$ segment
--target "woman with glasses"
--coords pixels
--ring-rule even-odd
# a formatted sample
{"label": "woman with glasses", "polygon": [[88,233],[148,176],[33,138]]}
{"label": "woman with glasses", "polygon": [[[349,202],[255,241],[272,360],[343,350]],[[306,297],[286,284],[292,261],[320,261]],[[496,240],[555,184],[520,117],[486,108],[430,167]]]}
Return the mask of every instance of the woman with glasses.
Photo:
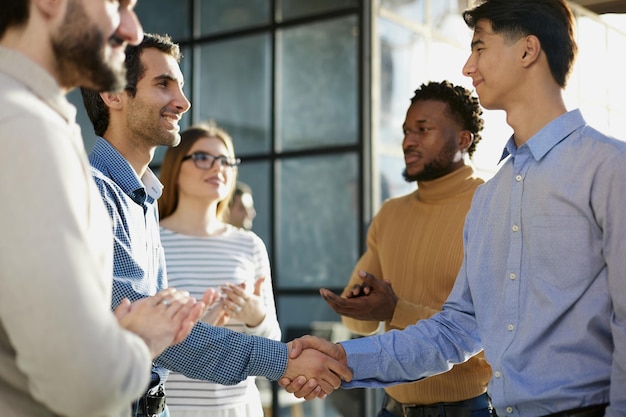
{"label": "woman with glasses", "polygon": [[[236,183],[239,159],[235,158],[232,139],[224,130],[212,125],[193,126],[181,133],[181,145],[167,149],[159,177],[165,187],[159,205],[162,243],[164,247],[169,285],[184,290],[197,297],[210,287],[220,289],[222,297],[207,314],[203,320],[215,325],[222,325],[238,331],[279,340],[281,336],[274,303],[269,262],[265,246],[261,239],[253,232],[237,228],[223,221]],[[190,379],[172,372],[166,386],[169,411],[172,417],[245,417],[263,417],[263,412],[260,398],[253,376],[234,386],[228,386]]]}

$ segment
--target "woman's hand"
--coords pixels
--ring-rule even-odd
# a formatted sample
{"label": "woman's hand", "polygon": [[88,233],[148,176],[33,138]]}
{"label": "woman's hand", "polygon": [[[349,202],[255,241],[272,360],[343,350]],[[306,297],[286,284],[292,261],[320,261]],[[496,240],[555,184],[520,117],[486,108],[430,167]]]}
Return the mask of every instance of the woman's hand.
{"label": "woman's hand", "polygon": [[248,291],[245,283],[237,285],[229,283],[221,289],[223,296],[222,302],[226,311],[228,311],[228,315],[244,323],[249,327],[257,327],[265,319],[267,312],[264,300],[262,297],[262,286],[266,277],[260,277],[256,281],[252,292]]}

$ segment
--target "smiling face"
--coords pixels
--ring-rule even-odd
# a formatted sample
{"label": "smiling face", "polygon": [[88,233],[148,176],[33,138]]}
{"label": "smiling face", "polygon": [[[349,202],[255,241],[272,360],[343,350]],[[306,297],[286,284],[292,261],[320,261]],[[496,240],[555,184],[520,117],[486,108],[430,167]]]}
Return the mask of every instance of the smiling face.
{"label": "smiling face", "polygon": [[432,100],[416,100],[408,109],[403,127],[404,139],[402,144],[405,161],[405,170],[403,174],[407,181],[426,181],[435,179],[448,174],[464,165],[462,151],[467,149],[469,144],[464,136],[470,133],[466,131],[462,131],[457,122],[451,115],[446,102]]}
{"label": "smiling face", "polygon": [[190,104],[183,92],[183,75],[175,58],[155,48],[146,48],[141,55],[141,63],[145,70],[135,89],[135,96],[131,97],[127,91],[123,96],[127,99],[126,121],[131,140],[136,141],[138,145],[152,147],[161,146],[176,146],[180,141],[180,130],[179,121],[183,114],[190,108]]}
{"label": "smiling face", "polygon": [[61,23],[56,32],[51,35],[51,44],[55,58],[56,69],[55,74],[60,85],[67,88],[81,86],[100,91],[119,91],[125,86],[124,51],[127,44],[138,44],[144,35],[134,10],[136,0],[124,0],[117,2],[99,0],[95,1],[69,0]]}
{"label": "smiling face", "polygon": [[521,85],[522,74],[520,65],[521,59],[524,55],[524,48],[523,37],[517,40],[507,39],[504,35],[493,32],[490,20],[480,19],[475,28],[471,46],[471,53],[462,70],[464,75],[472,78],[473,84],[481,104],[484,108],[505,110],[510,104],[514,103]]}
{"label": "smiling face", "polygon": [[[236,180],[236,168],[225,166],[216,161],[210,169],[201,169],[196,166],[193,159],[188,159],[181,164],[177,185],[178,184],[179,195],[181,202],[184,198],[197,199],[211,203],[216,203],[224,201],[228,198]],[[199,139],[192,145],[186,155],[190,155],[196,152],[202,152],[216,157],[221,156],[233,158],[224,142],[220,139],[216,137],[204,137]]]}

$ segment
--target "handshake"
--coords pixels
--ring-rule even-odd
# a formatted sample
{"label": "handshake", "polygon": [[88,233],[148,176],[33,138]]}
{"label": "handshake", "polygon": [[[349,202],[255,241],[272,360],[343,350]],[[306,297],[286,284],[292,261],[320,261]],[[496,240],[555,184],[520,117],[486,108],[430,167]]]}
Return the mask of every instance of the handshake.
{"label": "handshake", "polygon": [[293,393],[296,397],[308,400],[315,398],[324,398],[334,390],[340,387],[342,381],[352,381],[352,372],[348,369],[346,355],[342,345],[312,336],[303,336],[288,343],[289,355],[287,368],[285,373],[279,381],[279,385],[289,393]]}
{"label": "handshake", "polygon": [[[224,311],[234,305],[244,307],[231,309],[230,316],[239,314],[245,323],[247,317],[254,321],[266,313],[257,307],[258,289],[256,284],[253,292],[249,295],[242,286],[230,286],[221,292],[210,289],[203,294],[202,300],[196,300],[186,291],[179,291],[170,287],[152,296],[143,298],[132,303],[125,298],[115,310],[115,315],[120,325],[138,335],[144,340],[154,358],[169,346],[179,343],[187,337],[198,320],[212,322],[214,318],[207,320],[213,311]],[[348,369],[346,355],[342,346],[314,336],[304,336],[287,343],[288,359],[286,370],[279,382],[280,386],[297,397],[306,399],[323,398],[341,386],[342,381],[352,381],[352,372]]]}

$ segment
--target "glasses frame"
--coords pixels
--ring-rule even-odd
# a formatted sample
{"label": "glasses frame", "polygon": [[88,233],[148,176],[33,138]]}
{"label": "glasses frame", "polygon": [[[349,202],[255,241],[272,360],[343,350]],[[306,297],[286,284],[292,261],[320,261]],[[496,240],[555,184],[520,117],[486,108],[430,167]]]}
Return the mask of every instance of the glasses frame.
{"label": "glasses frame", "polygon": [[[219,166],[223,168],[233,168],[239,165],[242,161],[238,158],[232,158],[222,155],[216,156],[209,153],[200,151],[197,151],[182,158],[181,162],[184,162],[192,158],[195,166],[199,169],[205,170],[209,170],[213,168],[216,161],[220,161]],[[210,164],[207,166],[202,164],[208,161],[210,160]]]}

